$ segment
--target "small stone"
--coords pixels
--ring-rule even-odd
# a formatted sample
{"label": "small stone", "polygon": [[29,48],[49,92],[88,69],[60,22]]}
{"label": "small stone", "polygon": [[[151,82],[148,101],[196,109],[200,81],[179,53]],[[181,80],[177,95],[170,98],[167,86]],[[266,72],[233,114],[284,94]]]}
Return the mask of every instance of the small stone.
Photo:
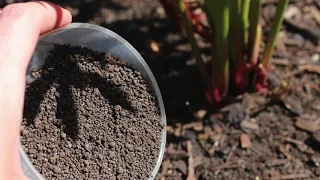
{"label": "small stone", "polygon": [[67,147],[72,148],[72,143],[68,141],[67,143]]}
{"label": "small stone", "polygon": [[122,109],[123,108],[119,105],[117,105],[113,108],[117,111],[121,111]]}
{"label": "small stone", "polygon": [[65,133],[61,133],[61,138],[65,139],[67,136]]}
{"label": "small stone", "polygon": [[22,135],[25,136],[28,134],[28,130],[26,129],[22,129],[21,132]]}
{"label": "small stone", "polygon": [[46,105],[46,110],[51,110],[51,106],[50,105]]}
{"label": "small stone", "polygon": [[50,157],[49,161],[53,164],[56,164],[56,158],[54,157]]}
{"label": "small stone", "polygon": [[119,166],[117,169],[117,172],[120,174],[124,173],[123,172],[123,168]]}
{"label": "small stone", "polygon": [[98,88],[94,88],[94,93],[95,95],[99,95],[100,93],[100,92]]}
{"label": "small stone", "polygon": [[130,151],[133,151],[133,145],[129,144],[126,144],[126,148]]}
{"label": "small stone", "polygon": [[112,148],[115,147],[116,143],[115,145],[115,142],[112,142],[108,145]]}
{"label": "small stone", "polygon": [[104,158],[105,157],[101,154],[98,155],[99,160],[103,160]]}
{"label": "small stone", "polygon": [[125,111],[121,111],[120,114],[121,116],[126,117],[126,115],[127,115]]}
{"label": "small stone", "polygon": [[241,147],[245,149],[250,147],[251,145],[251,140],[249,136],[247,134],[243,133],[240,135],[240,137]]}
{"label": "small stone", "polygon": [[86,166],[89,165],[89,161],[87,160],[85,160],[84,163]]}
{"label": "small stone", "polygon": [[85,149],[88,151],[90,151],[91,148],[90,144],[86,143],[88,144],[85,144]]}

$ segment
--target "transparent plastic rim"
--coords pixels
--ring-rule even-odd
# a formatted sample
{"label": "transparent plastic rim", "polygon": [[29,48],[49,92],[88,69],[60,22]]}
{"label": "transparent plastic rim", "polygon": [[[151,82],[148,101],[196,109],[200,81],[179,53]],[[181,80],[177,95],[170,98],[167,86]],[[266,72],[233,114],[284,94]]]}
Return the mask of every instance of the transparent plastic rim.
{"label": "transparent plastic rim", "polygon": [[[155,166],[153,170],[149,179],[154,179],[161,165],[165,150],[166,138],[166,117],[164,105],[161,93],[155,78],[152,72],[147,64],[143,58],[133,46],[123,38],[114,32],[106,28],[97,25],[86,23],[72,23],[68,25],[54,30],[46,33],[40,36],[38,42],[42,40],[45,37],[63,30],[67,30],[80,28],[84,28],[96,30],[108,35],[116,39],[122,43],[123,45],[129,48],[133,55],[137,57],[142,64],[142,65],[146,72],[148,77],[144,77],[150,82],[152,86],[158,102],[158,104],[160,111],[161,121],[163,125],[162,135],[161,139],[160,152]],[[20,145],[20,150],[23,158],[29,167],[34,173],[38,178],[44,180],[44,178],[35,168],[24,151],[22,145]]]}

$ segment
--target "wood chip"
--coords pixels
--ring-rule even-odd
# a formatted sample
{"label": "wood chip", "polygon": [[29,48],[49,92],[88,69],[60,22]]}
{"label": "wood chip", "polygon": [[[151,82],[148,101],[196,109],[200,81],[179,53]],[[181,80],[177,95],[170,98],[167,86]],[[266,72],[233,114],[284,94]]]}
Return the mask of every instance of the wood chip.
{"label": "wood chip", "polygon": [[311,13],[314,17],[314,18],[318,24],[319,26],[320,24],[320,14],[317,8],[313,7],[311,7]]}
{"label": "wood chip", "polygon": [[215,148],[210,148],[208,152],[210,156],[213,156],[215,153]]}
{"label": "wood chip", "polygon": [[181,150],[169,150],[171,151],[167,151],[166,155],[168,159],[173,159],[171,160],[179,159],[183,159],[188,157],[188,155],[185,151]]}
{"label": "wood chip", "polygon": [[289,65],[289,60],[286,58],[273,58],[272,60],[271,58],[271,63],[276,65],[280,65],[285,66]]}
{"label": "wood chip", "polygon": [[288,175],[281,175],[280,177],[276,177],[275,180],[286,180],[297,179],[304,178],[308,178],[311,176],[308,174],[290,174]]}
{"label": "wood chip", "polygon": [[174,128],[171,126],[167,126],[166,131],[167,129],[167,133],[171,134],[174,133]]}
{"label": "wood chip", "polygon": [[270,160],[266,162],[266,164],[269,168],[275,166],[283,165],[289,162],[289,160],[287,159],[273,159],[275,160]]}
{"label": "wood chip", "polygon": [[259,126],[256,124],[248,120],[244,120],[246,121],[242,121],[240,125],[243,130],[259,131],[257,130],[259,130]]}
{"label": "wood chip", "polygon": [[167,159],[168,160],[164,160],[162,163],[161,179],[161,180],[165,180],[165,177],[167,173],[168,168],[169,168],[170,161]]}
{"label": "wood chip", "polygon": [[209,135],[208,134],[204,134],[202,133],[198,135],[198,139],[200,140],[204,140],[208,139]]}
{"label": "wood chip", "polygon": [[188,155],[189,156],[188,161],[188,171],[187,180],[196,180],[195,176],[194,175],[194,169],[193,160],[192,145],[191,141],[188,141],[186,142]]}
{"label": "wood chip", "polygon": [[313,137],[320,145],[320,130],[314,133],[313,132]]}
{"label": "wood chip", "polygon": [[201,154],[198,155],[193,158],[193,167],[195,168],[202,164],[203,162],[203,155]]}
{"label": "wood chip", "polygon": [[227,163],[223,164],[219,166],[218,165],[215,169],[219,170],[226,169],[231,169],[238,168],[241,166],[238,164],[234,164]]}
{"label": "wood chip", "polygon": [[318,42],[320,39],[320,32],[319,32],[315,29],[310,28],[304,24],[298,23],[293,20],[285,17],[283,22],[291,28],[298,32],[307,36],[315,42]]}
{"label": "wood chip", "polygon": [[320,120],[314,121],[310,121],[300,118],[299,118],[297,122],[295,123],[295,127],[296,126],[301,129],[305,130],[309,132],[313,132],[311,133],[318,131],[320,128]]}
{"label": "wood chip", "polygon": [[291,160],[292,158],[292,157],[287,150],[289,148],[286,148],[291,146],[281,145],[279,147],[280,152],[284,154],[287,158]]}
{"label": "wood chip", "polygon": [[182,126],[182,129],[194,129],[196,131],[202,131],[203,130],[203,126],[202,122],[193,122],[186,124]]}
{"label": "wood chip", "polygon": [[149,40],[148,43],[148,45],[152,51],[152,52],[157,53],[161,52],[160,51],[159,45],[154,41],[153,40]]}
{"label": "wood chip", "polygon": [[286,97],[282,99],[282,101],[286,108],[292,113],[297,115],[301,115],[303,112],[303,108],[299,99],[293,96],[286,96]]}
{"label": "wood chip", "polygon": [[320,65],[309,64],[307,65],[301,66],[300,65],[299,70],[303,72],[304,71],[310,72],[312,73],[316,73],[320,74]]}
{"label": "wood chip", "polygon": [[245,149],[250,147],[251,145],[251,140],[249,136],[247,134],[243,133],[240,135],[240,137],[241,147]]}
{"label": "wood chip", "polygon": [[203,119],[204,117],[207,113],[207,111],[205,110],[199,110],[193,114],[195,118],[199,119]]}
{"label": "wood chip", "polygon": [[173,164],[174,168],[178,169],[179,170],[185,175],[187,174],[187,166],[185,162],[186,161],[180,160],[176,161],[174,161]]}
{"label": "wood chip", "polygon": [[238,142],[233,145],[231,150],[226,159],[226,163],[231,160],[232,155],[233,157],[234,152],[238,146],[240,144]]}
{"label": "wood chip", "polygon": [[301,141],[297,140],[287,137],[288,138],[284,138],[285,141],[296,144],[297,145],[304,145],[305,143]]}

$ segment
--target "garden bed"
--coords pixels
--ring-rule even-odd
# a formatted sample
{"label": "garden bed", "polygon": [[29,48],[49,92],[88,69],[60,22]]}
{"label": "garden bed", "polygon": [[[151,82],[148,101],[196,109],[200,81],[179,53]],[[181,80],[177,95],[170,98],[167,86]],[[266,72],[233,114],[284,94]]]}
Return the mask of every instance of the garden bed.
{"label": "garden bed", "polygon": [[[272,60],[274,79],[275,84],[287,84],[289,95],[285,103],[271,102],[269,96],[249,93],[237,98],[235,102],[219,112],[207,105],[206,101],[203,97],[201,83],[195,73],[197,69],[195,62],[191,57],[190,48],[185,38],[175,31],[172,25],[166,19],[163,9],[157,1],[150,0],[104,1],[93,0],[86,3],[79,1],[74,1],[80,3],[67,3],[61,4],[73,11],[74,20],[82,22],[89,22],[102,25],[113,30],[126,39],[139,51],[146,60],[155,75],[160,87],[164,100],[169,125],[167,130],[168,134],[166,150],[163,162],[156,179],[184,179],[188,177],[198,179],[319,179],[320,173],[319,130],[311,127],[318,127],[320,113],[319,47],[318,42],[320,36],[317,32],[320,27],[319,16],[319,4],[318,0],[291,1],[276,46],[275,54]],[[275,0],[263,0],[262,21],[264,36],[268,33],[272,15],[275,9]],[[202,52],[208,57],[210,53],[207,44],[198,38]]]}

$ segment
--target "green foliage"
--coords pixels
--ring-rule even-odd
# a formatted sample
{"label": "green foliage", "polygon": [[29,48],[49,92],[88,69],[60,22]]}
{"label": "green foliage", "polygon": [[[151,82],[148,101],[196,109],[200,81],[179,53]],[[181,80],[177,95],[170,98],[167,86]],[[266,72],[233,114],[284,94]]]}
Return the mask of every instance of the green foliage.
{"label": "green foliage", "polygon": [[289,1],[290,0],[280,0],[277,6],[276,14],[275,15],[271,29],[271,31],[269,34],[266,47],[264,51],[262,63],[265,68],[268,66],[269,62],[274,50],[274,47],[277,35],[279,32],[282,24],[283,18],[284,13],[288,5]]}
{"label": "green foliage", "polygon": [[[192,53],[196,60],[206,85],[210,89],[215,91],[207,93],[211,96],[219,96],[228,94],[230,88],[237,90],[250,89],[250,86],[261,87],[267,76],[266,74],[261,74],[265,70],[261,70],[258,77],[253,74],[257,72],[254,69],[268,66],[270,57],[272,56],[276,38],[280,30],[282,24],[284,12],[288,5],[289,0],[282,0],[278,2],[276,13],[273,22],[265,47],[263,57],[261,62],[259,62],[259,51],[262,33],[261,25],[259,23],[259,19],[261,12],[261,4],[262,0],[205,0],[202,9],[205,13],[194,15],[189,7],[190,4],[184,0],[176,0],[181,23],[192,48]],[[208,41],[212,43],[211,70],[208,69],[202,59],[200,51],[193,33],[197,33]],[[201,15],[205,15],[209,25],[209,31],[204,31],[203,24],[199,19]],[[171,0],[160,0],[166,8],[174,7],[167,4]],[[216,101],[220,101],[221,97],[213,97]],[[166,9],[166,12],[170,12],[170,9]],[[259,86],[254,83],[261,83]],[[253,78],[254,76],[262,79]]]}

